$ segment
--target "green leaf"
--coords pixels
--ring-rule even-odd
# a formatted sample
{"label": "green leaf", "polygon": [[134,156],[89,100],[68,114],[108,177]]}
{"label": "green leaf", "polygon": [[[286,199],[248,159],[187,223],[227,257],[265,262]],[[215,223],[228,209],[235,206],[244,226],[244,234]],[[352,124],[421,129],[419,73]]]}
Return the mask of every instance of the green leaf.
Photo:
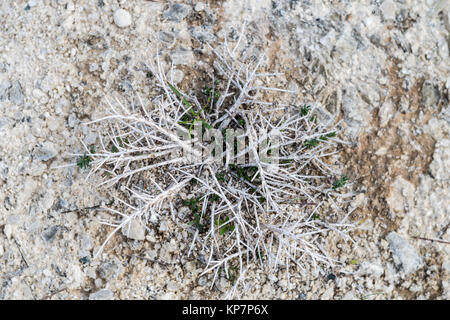
{"label": "green leaf", "polygon": [[344,174],[340,179],[336,180],[333,184],[332,189],[335,190],[339,188],[344,186],[347,183],[348,179]]}
{"label": "green leaf", "polygon": [[223,172],[219,173],[215,173],[217,174],[215,175],[217,180],[222,182],[225,181],[225,176]]}
{"label": "green leaf", "polygon": [[207,123],[203,120],[200,120],[201,122],[206,128],[210,129],[213,127]]}
{"label": "green leaf", "polygon": [[319,141],[316,139],[310,139],[312,140],[308,140],[304,142],[304,146],[309,147],[307,148],[312,148],[318,146]]}
{"label": "green leaf", "polygon": [[311,218],[312,220],[316,220],[320,219],[320,216],[318,214],[314,213]]}
{"label": "green leaf", "polygon": [[190,103],[182,96],[182,95],[175,87],[170,84],[168,84],[169,87],[174,93],[177,97],[181,98],[182,101],[184,105],[188,107],[190,112],[195,116],[195,114],[193,110],[192,111]]}
{"label": "green leaf", "polygon": [[92,160],[93,159],[86,155],[86,152],[84,155],[77,158],[77,162],[76,163],[79,168],[84,169],[88,167],[89,167],[90,163]]}
{"label": "green leaf", "polygon": [[306,116],[309,112],[310,110],[310,106],[305,105],[301,108],[300,112],[302,116]]}

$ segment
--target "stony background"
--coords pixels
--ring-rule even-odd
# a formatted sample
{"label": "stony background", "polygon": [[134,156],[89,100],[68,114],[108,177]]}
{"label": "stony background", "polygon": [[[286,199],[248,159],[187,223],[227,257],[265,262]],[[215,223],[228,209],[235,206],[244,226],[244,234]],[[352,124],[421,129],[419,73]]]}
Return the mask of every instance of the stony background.
{"label": "stony background", "polygon": [[107,190],[96,190],[84,180],[87,173],[75,167],[54,168],[75,161],[67,154],[80,150],[80,138],[87,144],[95,143],[96,134],[80,122],[97,118],[106,111],[105,96],[116,93],[123,97],[151,97],[152,81],[145,64],[149,57],[149,50],[157,45],[169,56],[175,67],[174,79],[182,89],[190,90],[200,74],[208,70],[210,54],[205,45],[194,40],[221,41],[225,34],[233,40],[246,20],[248,39],[267,55],[267,70],[284,72],[278,84],[297,90],[297,96],[279,96],[290,103],[317,101],[342,119],[345,137],[354,144],[342,152],[344,168],[358,194],[351,206],[359,207],[352,218],[363,226],[363,230],[353,233],[356,244],[339,243],[330,249],[345,266],[328,273],[309,276],[293,275],[289,284],[284,273],[268,274],[256,269],[251,271],[240,298],[324,299],[449,299],[449,244],[420,240],[416,236],[449,240],[450,194],[450,113],[449,102],[450,74],[450,7],[447,0],[384,0],[362,1],[267,0],[189,1],[45,0],[0,1],[0,172],[0,299],[113,299],[222,298],[232,284],[224,277],[211,289],[208,276],[198,277],[202,270],[202,259],[184,256],[191,235],[168,220],[162,219],[144,241],[136,241],[117,234],[98,260],[92,260],[92,254],[105,238],[108,230],[98,224],[95,207],[110,202]]}

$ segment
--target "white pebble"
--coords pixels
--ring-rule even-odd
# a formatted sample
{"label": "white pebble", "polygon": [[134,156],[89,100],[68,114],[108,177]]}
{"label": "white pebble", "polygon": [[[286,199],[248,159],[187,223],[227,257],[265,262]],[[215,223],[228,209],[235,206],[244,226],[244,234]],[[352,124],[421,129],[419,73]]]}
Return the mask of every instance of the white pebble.
{"label": "white pebble", "polygon": [[121,28],[127,27],[131,25],[131,16],[126,10],[122,9],[119,9],[115,11],[113,18],[116,25]]}
{"label": "white pebble", "polygon": [[183,80],[184,74],[181,70],[175,69],[174,68],[172,76],[173,78],[173,82],[176,84],[180,83]]}
{"label": "white pebble", "polygon": [[195,11],[199,12],[205,10],[205,4],[201,2],[200,2],[196,4],[194,8]]}
{"label": "white pebble", "polygon": [[11,239],[11,236],[13,232],[13,229],[11,224],[6,224],[4,227],[4,233],[8,239]]}

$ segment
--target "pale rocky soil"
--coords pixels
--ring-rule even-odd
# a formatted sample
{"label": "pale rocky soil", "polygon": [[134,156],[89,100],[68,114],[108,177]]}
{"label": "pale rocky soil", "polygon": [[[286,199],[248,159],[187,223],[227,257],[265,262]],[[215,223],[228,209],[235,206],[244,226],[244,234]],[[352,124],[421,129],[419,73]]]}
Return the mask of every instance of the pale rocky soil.
{"label": "pale rocky soil", "polygon": [[[222,277],[211,290],[208,277],[198,277],[204,265],[200,256],[185,257],[191,234],[163,218],[143,242],[116,235],[98,260],[92,260],[93,253],[104,240],[108,230],[96,221],[96,209],[86,209],[110,202],[111,191],[93,188],[85,179],[87,172],[75,167],[59,169],[55,167],[76,161],[67,154],[81,150],[80,138],[88,145],[96,142],[95,132],[80,123],[102,116],[107,108],[104,98],[114,93],[130,98],[137,94],[150,99],[153,83],[145,64],[156,43],[175,65],[177,85],[189,92],[210,69],[211,54],[204,44],[192,40],[195,36],[214,43],[226,34],[233,40],[246,19],[248,36],[256,47],[267,55],[267,71],[283,72],[278,85],[297,90],[297,96],[277,95],[286,103],[317,102],[344,120],[343,137],[354,144],[341,153],[344,169],[358,195],[351,205],[357,208],[351,219],[364,228],[353,234],[356,244],[339,243],[329,249],[344,265],[326,274],[306,276],[292,274],[289,285],[284,272],[269,274],[257,269],[251,270],[239,297],[258,299],[449,299],[450,245],[442,243],[420,240],[414,236],[450,240],[450,115],[449,100],[450,78],[450,7],[447,0],[414,1],[410,0],[348,1],[265,0],[187,1],[181,6],[160,1],[73,0],[36,1],[0,1],[0,205],[0,299],[169,299],[221,299],[232,284]],[[114,12],[121,7],[130,13],[131,22],[114,20]]]}

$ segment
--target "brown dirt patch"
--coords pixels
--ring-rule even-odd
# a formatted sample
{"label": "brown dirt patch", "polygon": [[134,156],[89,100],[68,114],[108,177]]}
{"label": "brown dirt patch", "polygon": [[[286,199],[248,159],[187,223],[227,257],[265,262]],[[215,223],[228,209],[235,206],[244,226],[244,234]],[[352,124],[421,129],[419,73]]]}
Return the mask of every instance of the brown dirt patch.
{"label": "brown dirt patch", "polygon": [[[423,79],[419,79],[406,91],[402,89],[402,80],[398,75],[398,61],[389,59],[386,71],[389,77],[389,83],[386,87],[388,94],[381,103],[388,99],[392,100],[394,107],[393,115],[385,127],[381,127],[377,107],[373,112],[373,121],[372,125],[373,131],[360,137],[359,142],[356,148],[352,147],[346,148],[343,153],[343,163],[347,164],[349,176],[357,181],[357,185],[362,186],[368,200],[366,207],[360,213],[362,218],[373,217],[380,220],[383,231],[388,232],[397,229],[401,219],[391,215],[386,199],[389,193],[391,183],[400,176],[417,187],[419,175],[425,173],[432,158],[435,141],[426,133],[415,134],[416,129],[422,127],[427,123],[433,111],[424,109],[420,101]],[[402,99],[407,101],[408,109],[404,109],[401,104]],[[383,148],[385,152],[376,152]]]}

